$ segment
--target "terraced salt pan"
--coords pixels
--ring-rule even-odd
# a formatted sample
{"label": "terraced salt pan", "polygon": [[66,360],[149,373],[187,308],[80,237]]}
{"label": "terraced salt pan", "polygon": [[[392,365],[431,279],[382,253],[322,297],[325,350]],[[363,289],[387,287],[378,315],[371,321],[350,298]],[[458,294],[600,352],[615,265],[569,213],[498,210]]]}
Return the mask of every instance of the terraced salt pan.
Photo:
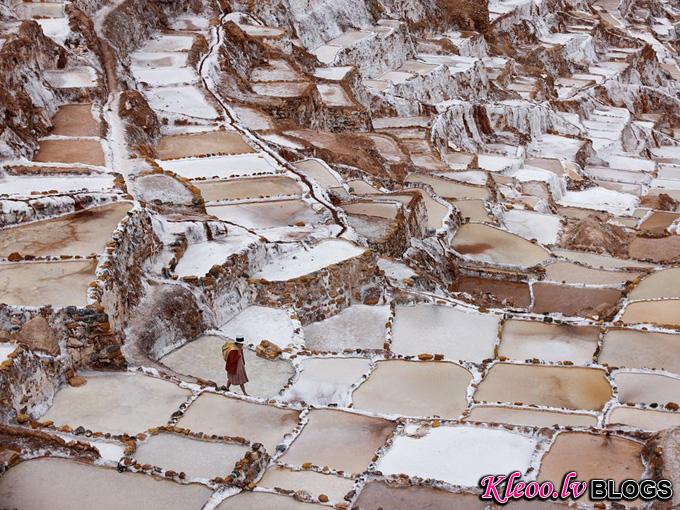
{"label": "terraced salt pan", "polygon": [[613,329],[608,331],[604,337],[602,350],[598,359],[600,363],[616,367],[661,369],[680,374],[680,335],[632,330]]}
{"label": "terraced salt pan", "polygon": [[483,224],[468,223],[461,226],[458,230],[452,243],[452,248],[464,257],[475,261],[512,266],[527,267],[533,266],[547,260],[550,254],[547,250],[520,237],[502,230]]}
{"label": "terraced salt pan", "polygon": [[481,200],[457,200],[454,204],[463,218],[469,218],[469,221],[476,222],[493,222],[493,220],[489,214],[485,206],[485,202]]}
{"label": "terraced salt pan", "polygon": [[258,486],[272,489],[279,488],[296,491],[304,490],[314,497],[324,494],[329,497],[330,503],[342,502],[345,495],[352,490],[354,484],[353,480],[337,476],[324,474],[311,471],[295,471],[278,467],[271,467],[265,473],[258,483]]}
{"label": "terraced salt pan", "polygon": [[299,196],[302,192],[301,186],[293,179],[283,176],[274,176],[270,177],[237,179],[228,181],[200,182],[194,184],[200,190],[201,194],[206,202],[225,200],[231,200],[250,199],[285,195],[292,196]]}
{"label": "terraced salt pan", "polygon": [[253,305],[246,308],[220,327],[219,331],[224,335],[233,338],[237,336],[244,336],[246,343],[258,344],[261,340],[265,339],[283,348],[287,347],[290,342],[292,342],[295,328],[288,314],[285,310],[271,308]]}
{"label": "terraced salt pan", "polygon": [[680,267],[673,267],[673,268],[657,271],[642,279],[628,295],[630,300],[640,300],[664,298],[680,298]]}
{"label": "terraced salt pan", "polygon": [[178,277],[193,276],[203,276],[207,274],[214,265],[221,265],[232,255],[241,251],[253,244],[257,244],[259,240],[257,237],[244,231],[233,234],[218,240],[206,241],[189,245],[176,266],[174,272]]}
{"label": "terraced salt pan", "polygon": [[[227,377],[222,351],[225,339],[217,336],[205,335],[190,342],[163,357],[160,361],[166,366],[179,373],[196,377],[215,382],[219,385],[226,385]],[[283,387],[295,372],[290,362],[279,360],[268,360],[258,357],[252,350],[244,349],[244,356],[246,371],[250,380],[246,388],[250,395],[263,398],[269,398],[276,395]]]}
{"label": "terraced salt pan", "polygon": [[52,120],[53,128],[51,134],[62,136],[100,136],[101,132],[101,128],[99,123],[94,117],[92,111],[92,104],[87,103],[83,104],[68,104],[60,106]]}
{"label": "terraced salt pan", "polygon": [[266,229],[290,226],[298,224],[318,224],[321,218],[308,203],[302,200],[293,199],[262,202],[258,202],[224,205],[213,205],[206,208],[208,213],[220,219],[234,223],[249,229]]}
{"label": "terraced salt pan", "polygon": [[270,454],[274,453],[275,446],[283,439],[286,434],[291,433],[298,423],[298,412],[281,409],[271,406],[252,403],[209,393],[203,393],[198,399],[194,401],[179,421],[177,426],[209,435],[240,437],[246,438],[252,442],[260,442]]}
{"label": "terraced salt pan", "polygon": [[448,419],[456,419],[467,406],[467,388],[472,379],[472,374],[461,366],[445,362],[416,362],[395,360],[378,362],[375,369],[364,383],[352,395],[354,407],[385,415],[412,416],[436,416]]}
{"label": "terraced salt pan", "polygon": [[648,373],[640,373],[619,371],[614,373],[613,379],[618,388],[618,398],[621,403],[655,403],[664,404],[670,402],[678,403],[680,396],[680,378],[670,376],[662,374]]}
{"label": "terraced salt pan", "polygon": [[41,140],[38,153],[34,157],[33,161],[38,162],[54,162],[70,164],[74,163],[87,165],[100,166],[105,166],[105,160],[100,141],[89,139],[60,139],[56,140]]}
{"label": "terraced salt pan", "polygon": [[79,67],[73,67],[67,70],[43,70],[43,74],[45,78],[53,87],[58,89],[73,88],[88,88],[96,86],[98,80],[97,73],[94,68],[87,66],[81,66]]}
{"label": "terraced salt pan", "polygon": [[183,472],[191,479],[210,479],[216,477],[226,477],[232,472],[237,461],[243,458],[249,449],[242,445],[199,440],[180,435],[165,433],[152,436],[138,447],[134,455],[135,460],[141,464],[148,464],[178,473]]}
{"label": "terraced salt pan", "polygon": [[260,154],[248,154],[244,155],[221,156],[206,158],[193,158],[158,162],[164,169],[169,170],[189,179],[203,178],[204,179],[254,175],[260,173],[276,173],[276,168],[266,157]]}
{"label": "terraced salt pan", "polygon": [[633,441],[618,437],[576,432],[561,432],[554,441],[550,449],[543,458],[538,475],[538,481],[544,481],[549,480],[558,485],[564,477],[565,473],[573,470],[577,472],[580,480],[587,480],[595,478],[616,480],[617,486],[623,479],[631,479],[640,480],[644,470],[640,457],[642,448],[642,444]]}
{"label": "terraced salt pan", "polygon": [[175,52],[188,51],[192,45],[195,38],[191,35],[180,35],[160,34],[148,40],[140,49],[140,51],[147,52]]}
{"label": "terraced salt pan", "polygon": [[559,408],[591,410],[600,410],[611,397],[612,390],[604,371],[599,369],[563,366],[520,365],[501,363],[492,366],[475,393],[474,398],[477,402],[519,403]]}
{"label": "terraced salt pan", "polygon": [[556,425],[565,426],[580,427],[597,426],[597,417],[593,415],[541,410],[523,407],[525,408],[498,406],[490,406],[476,405],[472,409],[465,421],[472,421],[485,422],[537,427],[553,427]]}
{"label": "terraced salt pan", "polygon": [[125,373],[93,373],[86,376],[87,384],[79,387],[65,386],[57,392],[51,407],[42,417],[43,420],[52,420],[57,426],[68,425],[74,428],[80,426],[93,431],[116,434],[128,433],[133,435],[145,431],[150,428],[167,424],[171,416],[188,397],[191,393],[168,381],[137,374]]}
{"label": "terraced salt pan", "polygon": [[267,263],[254,277],[271,281],[285,281],[316,272],[324,268],[358,256],[364,253],[365,249],[345,240],[329,239],[318,243],[308,250],[301,247]]}
{"label": "terraced salt pan", "polygon": [[132,191],[136,199],[142,202],[149,202],[160,201],[160,203],[173,203],[173,205],[185,205],[189,206],[193,205],[195,197],[191,190],[177,179],[165,174],[150,174],[135,178],[132,188],[133,187]]}
{"label": "terraced salt pan", "polygon": [[504,323],[498,353],[508,358],[518,360],[537,359],[556,362],[565,361],[571,361],[578,364],[586,364],[591,362],[598,345],[599,335],[599,329],[594,327],[583,327],[567,325],[549,324],[532,321],[509,320]]}
{"label": "terraced salt pan", "polygon": [[560,256],[572,261],[586,264],[594,267],[598,267],[607,269],[632,268],[650,268],[656,266],[653,264],[627,259],[620,259],[604,255],[594,253],[568,250],[555,247],[552,251],[556,256]]}
{"label": "terraced salt pan", "polygon": [[254,93],[261,96],[267,96],[279,98],[296,98],[301,96],[306,93],[310,86],[309,82],[289,82],[269,82],[253,83],[251,86]]}
{"label": "terraced salt pan", "polygon": [[628,426],[655,432],[674,427],[680,426],[680,413],[676,412],[661,411],[650,409],[639,409],[627,407],[616,407],[610,414],[607,421],[608,426]]}
{"label": "terraced salt pan", "polygon": [[17,263],[0,264],[0,303],[23,306],[51,305],[57,308],[68,306],[85,306],[87,302],[87,287],[95,280],[96,261],[91,260],[85,261],[73,261]]}
{"label": "terraced salt pan", "polygon": [[502,218],[503,226],[509,231],[526,239],[536,239],[539,243],[548,245],[557,243],[559,234],[562,227],[559,216],[550,215],[516,209],[512,209],[504,213]]}
{"label": "terraced salt pan", "polygon": [[327,506],[300,502],[288,496],[281,495],[263,492],[257,492],[243,491],[236,495],[228,498],[215,508],[218,510],[261,510],[265,509],[288,510],[309,510],[327,508]]}
{"label": "terraced salt pan", "polygon": [[330,188],[337,187],[341,187],[341,183],[324,162],[316,159],[308,159],[295,163],[295,167],[306,177],[315,181],[323,187]]}
{"label": "terraced salt pan", "polygon": [[392,351],[405,355],[417,355],[421,353],[442,353],[446,359],[474,361],[478,362],[492,357],[497,338],[498,319],[494,316],[462,311],[452,307],[423,304],[412,306],[397,306],[393,330]]}
{"label": "terraced salt pan", "polygon": [[421,174],[411,174],[406,178],[406,182],[417,182],[430,185],[436,194],[443,198],[450,199],[475,199],[486,200],[490,199],[489,191],[486,187],[480,186],[473,186],[460,183],[447,179],[439,178]]}
{"label": "terraced salt pan", "polygon": [[346,349],[383,349],[386,333],[385,325],[390,315],[390,306],[370,306],[358,304],[344,309],[339,314],[324,320],[309,324],[303,328],[306,348],[313,351],[340,352]]}
{"label": "terraced salt pan", "polygon": [[177,85],[192,84],[198,82],[198,77],[194,69],[187,67],[182,67],[176,68],[168,67],[152,68],[144,66],[136,67],[134,65],[131,69],[136,81],[144,86],[159,87]]}
{"label": "terraced salt pan", "polygon": [[206,99],[199,88],[191,85],[179,86],[160,87],[144,91],[150,107],[157,112],[163,112],[171,114],[212,120],[218,117],[217,111],[213,107]]}
{"label": "terraced salt pan", "polygon": [[505,430],[487,429],[468,426],[444,426],[430,429],[424,437],[397,436],[388,452],[378,461],[377,469],[386,475],[397,475],[401,473],[424,478],[431,478],[463,486],[475,487],[483,475],[491,473],[509,473],[513,471],[526,472],[530,465],[536,444],[535,439]]}
{"label": "terraced salt pan", "polygon": [[617,289],[593,287],[575,287],[539,282],[532,285],[534,299],[533,312],[542,314],[551,313],[559,313],[565,316],[595,317],[602,318],[610,315],[618,308],[618,304],[622,297],[621,291]]}
{"label": "terraced salt pan", "polygon": [[588,268],[580,265],[566,262],[556,262],[546,266],[546,280],[571,284],[594,285],[604,285],[613,286],[620,285],[633,280],[641,273],[618,271],[608,271]]}
{"label": "terraced salt pan", "polygon": [[301,372],[297,380],[282,395],[282,400],[293,402],[303,402],[316,406],[327,406],[331,404],[336,404],[342,407],[348,406],[350,402],[350,389],[352,385],[358,383],[363,375],[370,371],[370,360],[363,358],[307,358],[302,360],[299,368]]}
{"label": "terraced salt pan", "polygon": [[85,190],[93,192],[109,190],[113,188],[114,184],[114,177],[108,173],[101,175],[63,176],[22,176],[4,175],[0,176],[0,186],[1,194],[18,195],[28,196],[35,192],[51,192],[64,193]]}
{"label": "terraced salt pan", "polygon": [[220,130],[194,134],[164,136],[161,140],[157,150],[158,157],[162,160],[174,159],[206,155],[235,154],[251,153],[255,151],[249,146],[238,132]]}
{"label": "terraced salt pan", "polygon": [[76,508],[96,508],[100,510],[119,510],[123,508],[143,508],[151,510],[200,510],[211,495],[211,490],[204,486],[195,484],[190,485],[180,484],[142,474],[130,473],[118,473],[115,469],[99,467],[64,459],[50,458],[42,458],[22,462],[10,469],[0,480],[0,502],[24,510],[40,510],[48,508],[52,510],[70,510]]}
{"label": "terraced salt pan", "polygon": [[309,419],[302,432],[279,460],[290,465],[300,466],[308,461],[318,466],[325,466],[348,473],[360,473],[365,470],[379,447],[383,445],[394,426],[388,421],[337,410],[319,409],[310,411]]}
{"label": "terraced salt pan", "polygon": [[631,215],[639,202],[638,198],[632,194],[615,191],[596,186],[582,191],[567,191],[558,202],[560,205],[567,206],[582,207],[582,208],[606,211],[616,215]]}
{"label": "terraced salt pan", "polygon": [[126,202],[122,202],[89,209],[55,219],[36,222],[3,230],[0,239],[0,256],[7,257],[13,252],[18,252],[24,255],[42,256],[57,255],[78,255],[85,256],[102,253],[114,230],[132,206]]}
{"label": "terraced salt pan", "polygon": [[131,62],[133,67],[161,68],[162,67],[178,68],[186,66],[188,54],[181,52],[173,52],[167,51],[159,52],[137,51],[131,54]]}
{"label": "terraced salt pan", "polygon": [[680,327],[680,299],[667,299],[655,301],[638,301],[627,304],[621,319],[626,324],[651,323],[672,327]]}

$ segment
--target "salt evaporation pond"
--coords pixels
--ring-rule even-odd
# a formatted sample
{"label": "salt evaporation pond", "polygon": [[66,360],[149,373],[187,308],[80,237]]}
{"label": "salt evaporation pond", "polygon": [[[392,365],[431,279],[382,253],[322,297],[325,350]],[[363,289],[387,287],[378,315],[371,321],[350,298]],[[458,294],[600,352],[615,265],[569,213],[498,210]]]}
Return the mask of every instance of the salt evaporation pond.
{"label": "salt evaporation pond", "polygon": [[283,176],[273,176],[269,177],[262,177],[237,179],[226,181],[218,181],[196,182],[195,185],[200,191],[204,199],[208,202],[223,200],[232,200],[253,199],[264,197],[299,195],[302,193],[302,189],[298,183],[293,179]]}
{"label": "salt evaporation pond", "polygon": [[319,473],[312,471],[294,471],[289,469],[278,467],[270,467],[265,473],[258,483],[258,487],[263,487],[272,489],[279,488],[296,491],[304,490],[312,495],[313,498],[323,494],[329,497],[330,502],[342,502],[344,497],[351,491],[354,485],[354,480],[334,475]]}
{"label": "salt evaporation pond", "polygon": [[393,444],[384,456],[378,462],[377,469],[386,475],[397,475],[401,473],[424,478],[431,478],[457,485],[475,487],[483,475],[491,473],[509,473],[513,471],[527,472],[536,446],[536,439],[505,430],[478,428],[467,426],[444,426],[430,429],[424,437],[396,436]]}
{"label": "salt evaporation pond", "polygon": [[386,333],[386,326],[390,313],[390,306],[370,306],[357,304],[344,309],[338,314],[322,321],[309,324],[303,328],[306,348],[313,351],[340,352],[346,349],[383,349]]}
{"label": "salt evaporation pond", "polygon": [[407,355],[417,355],[421,353],[442,353],[446,359],[457,360],[479,361],[493,357],[493,350],[497,340],[498,319],[494,316],[464,311],[453,307],[423,304],[412,306],[397,305],[393,331],[392,350],[397,353]]}
{"label": "salt evaporation pond", "polygon": [[242,445],[200,440],[174,434],[161,434],[152,436],[138,447],[134,455],[135,460],[141,464],[148,464],[178,473],[183,472],[190,478],[197,479],[211,479],[217,477],[226,477],[232,472],[236,463],[244,457],[249,448]]}
{"label": "salt evaporation pond", "polygon": [[478,405],[473,407],[466,421],[487,422],[536,427],[553,427],[556,425],[577,427],[582,426],[584,427],[597,425],[597,417],[589,414],[572,413],[549,410],[541,410],[529,408],[524,408],[490,405],[486,406],[482,405]]}
{"label": "salt evaporation pond", "polygon": [[140,508],[151,510],[200,510],[211,495],[211,491],[207,487],[195,484],[189,485],[179,484],[143,474],[119,473],[114,469],[98,467],[65,459],[43,458],[23,462],[9,469],[0,480],[0,502],[22,510],[72,510],[78,508],[90,508],[100,510],[114,510]]}
{"label": "salt evaporation pond", "polygon": [[603,344],[598,360],[602,364],[618,367],[661,369],[680,374],[680,335],[674,334],[633,330],[611,329],[604,335]]}
{"label": "salt evaporation pond", "polygon": [[472,379],[472,374],[461,366],[447,362],[413,362],[396,360],[378,362],[375,369],[364,383],[354,392],[352,397],[355,408],[370,411],[377,414],[407,416],[436,416],[448,419],[456,419],[467,406],[467,388]]}
{"label": "salt evaporation pond", "polygon": [[64,386],[56,394],[52,405],[42,417],[42,421],[51,420],[58,426],[68,425],[74,428],[81,426],[92,431],[116,434],[135,434],[168,423],[172,415],[190,395],[190,391],[182,389],[173,383],[152,377],[129,373],[95,373],[86,375],[87,384],[79,387]]}

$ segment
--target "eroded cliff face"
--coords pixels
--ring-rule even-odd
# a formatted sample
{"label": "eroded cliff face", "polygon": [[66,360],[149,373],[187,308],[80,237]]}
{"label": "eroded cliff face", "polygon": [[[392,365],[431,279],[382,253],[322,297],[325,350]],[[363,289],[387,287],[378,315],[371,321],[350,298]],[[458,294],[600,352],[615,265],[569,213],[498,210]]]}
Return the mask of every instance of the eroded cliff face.
{"label": "eroded cliff face", "polygon": [[39,25],[33,21],[25,21],[19,27],[16,33],[9,36],[0,49],[0,116],[3,120],[0,135],[0,155],[5,158],[16,156],[30,156],[37,147],[37,138],[48,133],[58,101],[56,92],[45,79],[44,70],[62,69],[66,64],[66,51],[44,35]]}

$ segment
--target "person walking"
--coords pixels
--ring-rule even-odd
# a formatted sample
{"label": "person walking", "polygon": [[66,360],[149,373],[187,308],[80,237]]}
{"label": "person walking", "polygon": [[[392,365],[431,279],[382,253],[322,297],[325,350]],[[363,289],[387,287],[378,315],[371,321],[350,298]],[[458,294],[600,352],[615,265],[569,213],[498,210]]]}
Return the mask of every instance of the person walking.
{"label": "person walking", "polygon": [[244,345],[244,337],[236,337],[235,341],[230,340],[225,343],[222,349],[223,355],[225,362],[225,368],[227,372],[227,392],[232,384],[239,385],[244,395],[248,395],[245,388],[245,384],[249,381],[246,373],[243,349]]}

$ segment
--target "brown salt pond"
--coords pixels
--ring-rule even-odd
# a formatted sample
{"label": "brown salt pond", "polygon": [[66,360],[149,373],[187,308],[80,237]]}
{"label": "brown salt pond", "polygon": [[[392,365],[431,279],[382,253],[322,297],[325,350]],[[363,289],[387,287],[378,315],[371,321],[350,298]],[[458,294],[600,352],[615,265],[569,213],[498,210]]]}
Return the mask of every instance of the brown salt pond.
{"label": "brown salt pond", "polygon": [[79,387],[64,386],[55,396],[52,406],[42,417],[42,421],[51,420],[58,426],[68,425],[74,428],[81,426],[92,431],[116,434],[128,433],[133,435],[145,431],[150,428],[167,424],[171,416],[190,395],[190,391],[181,388],[171,382],[142,375],[127,373],[99,373],[86,375],[87,384]]}
{"label": "brown salt pond", "polygon": [[641,480],[644,470],[641,458],[642,444],[631,440],[613,436],[591,434],[583,432],[562,432],[557,436],[549,450],[543,458],[538,476],[538,481],[550,481],[559,486],[565,474],[570,471],[577,471],[579,480],[600,479],[614,479],[618,483],[625,479]]}
{"label": "brown salt pond", "polygon": [[300,502],[288,496],[281,495],[263,492],[256,492],[244,491],[236,495],[228,498],[215,508],[218,510],[262,510],[266,509],[287,510],[299,510],[328,509],[328,506]]}
{"label": "brown salt pond", "polygon": [[643,278],[629,294],[628,296],[630,300],[639,300],[665,298],[680,298],[680,267],[675,267],[658,271]]}
{"label": "brown salt pond", "polygon": [[676,328],[680,327],[680,299],[667,299],[665,300],[643,301],[636,301],[627,305],[621,318],[624,323],[628,324],[649,323]]}
{"label": "brown salt pond", "polygon": [[449,289],[452,292],[459,292],[466,293],[474,298],[483,302],[488,300],[497,305],[514,308],[528,308],[531,303],[531,297],[528,283],[517,282],[487,278],[483,278],[463,276],[455,281]]}
{"label": "brown salt pond", "polygon": [[488,406],[478,405],[473,407],[468,417],[464,421],[471,421],[493,423],[503,423],[513,425],[540,427],[554,427],[555,425],[564,426],[580,427],[597,426],[597,417],[593,415],[541,410],[529,408],[524,408],[501,406]]}
{"label": "brown salt pond", "polygon": [[85,306],[87,302],[87,288],[95,279],[96,260],[77,261],[16,263],[0,264],[0,303],[5,303],[10,305],[27,306],[50,305],[57,307],[76,306]]}
{"label": "brown salt pond", "polygon": [[255,152],[245,141],[241,135],[235,131],[228,131],[220,130],[211,132],[164,136],[161,140],[157,150],[158,156],[161,160],[165,160],[206,155],[225,155],[249,153]]}
{"label": "brown salt pond", "polygon": [[176,206],[181,205],[192,206],[195,197],[190,189],[177,179],[167,174],[150,174],[139,177],[134,180],[133,189],[134,196],[140,201],[149,202],[160,201],[160,203],[171,203]]}
{"label": "brown salt pond", "polygon": [[85,140],[44,140],[40,141],[39,150],[33,161],[41,162],[77,163],[90,165],[101,166],[105,166],[105,159],[101,144],[98,140],[83,139]]}
{"label": "brown salt pond", "polygon": [[628,426],[654,432],[674,427],[680,426],[680,412],[661,411],[650,409],[640,409],[628,407],[617,407],[611,413],[607,421],[609,427],[624,426]]}
{"label": "brown salt pond", "polygon": [[607,332],[603,340],[603,347],[599,357],[599,363],[616,367],[661,369],[680,374],[680,335],[632,330],[626,330],[614,329]]}
{"label": "brown salt pond", "polygon": [[560,313],[566,316],[595,317],[604,318],[613,316],[617,310],[618,303],[622,295],[621,290],[606,288],[587,288],[541,283],[534,283],[533,288],[534,299],[533,312],[538,313]]}
{"label": "brown salt pond", "polygon": [[275,446],[283,439],[284,435],[292,432],[298,423],[298,412],[278,408],[271,406],[252,403],[209,393],[203,393],[197,400],[193,402],[177,425],[195,432],[202,432],[207,435],[222,435],[243,437],[253,442],[261,442],[269,453],[274,453]]}
{"label": "brown salt pond", "polygon": [[151,510],[200,510],[211,495],[211,490],[204,486],[196,484],[180,484],[143,474],[131,473],[119,473],[114,469],[99,467],[70,460],[53,458],[43,458],[24,461],[9,469],[0,480],[0,500],[5,505],[23,510],[68,510],[90,508],[100,510],[114,510],[140,508]]}
{"label": "brown salt pond", "polygon": [[135,460],[141,464],[148,464],[179,473],[183,472],[190,478],[208,479],[227,476],[232,472],[237,461],[244,457],[249,448],[242,445],[199,440],[175,434],[161,434],[152,436],[138,447],[134,455]]}
{"label": "brown salt pond", "polygon": [[448,419],[456,419],[467,406],[467,389],[472,379],[472,374],[461,366],[446,362],[380,361],[369,377],[353,394],[354,408],[367,410],[377,414],[408,416],[436,416]]}
{"label": "brown salt pond", "polygon": [[481,200],[456,200],[453,205],[458,209],[463,218],[469,218],[469,221],[474,222],[493,222],[493,219],[490,217],[485,205],[485,201]]}
{"label": "brown salt pond", "polygon": [[620,285],[629,281],[633,281],[640,273],[618,271],[610,271],[588,268],[577,264],[562,262],[557,262],[547,266],[545,276],[546,280],[570,284],[599,285]]}
{"label": "brown salt pond", "polygon": [[443,198],[456,200],[465,199],[471,199],[488,200],[490,197],[489,190],[483,186],[477,186],[460,183],[452,180],[434,177],[423,174],[411,174],[406,178],[406,182],[413,182],[422,183],[430,185],[436,194]]}
{"label": "brown salt pond", "polygon": [[639,230],[649,232],[658,235],[662,235],[666,233],[666,229],[677,219],[680,217],[680,214],[672,212],[659,211],[655,211],[639,225]]}
{"label": "brown salt pond", "polygon": [[413,486],[409,487],[391,486],[379,481],[370,481],[362,489],[355,503],[356,510],[381,510],[385,509],[394,510],[437,510],[441,509],[470,510],[483,510],[487,509],[487,503],[480,500],[478,496],[472,494],[454,493],[427,486]]}
{"label": "brown salt pond", "polygon": [[648,238],[638,237],[633,240],[629,247],[629,253],[630,257],[641,260],[649,260],[656,263],[662,263],[675,262],[680,259],[680,235],[671,235],[671,236],[660,238]]}
{"label": "brown salt pond", "polygon": [[0,236],[0,256],[5,257],[14,252],[37,257],[55,255],[74,255],[86,256],[103,252],[106,244],[111,238],[113,232],[132,207],[130,203],[120,202],[85,210],[54,219],[40,221],[5,229]]}
{"label": "brown salt pond", "polygon": [[549,324],[533,321],[507,320],[503,326],[498,354],[508,358],[518,360],[537,359],[556,362],[565,361],[571,361],[578,364],[586,364],[593,361],[593,356],[598,346],[599,334],[599,329],[595,327],[584,327],[555,324]]}
{"label": "brown salt pond", "polygon": [[349,214],[356,214],[392,220],[396,217],[399,210],[398,204],[391,203],[369,202],[358,202],[343,206],[343,209]]}
{"label": "brown salt pond", "polygon": [[323,187],[328,188],[341,187],[341,183],[334,174],[330,172],[326,165],[319,160],[315,159],[309,159],[298,162],[293,165],[307,178],[315,180]]}
{"label": "brown salt pond", "polygon": [[620,371],[614,373],[613,379],[618,388],[618,398],[621,403],[644,403],[649,404],[653,403],[664,404],[669,402],[680,403],[680,379],[666,375],[653,373],[647,373],[625,372]]}
{"label": "brown salt pond", "polygon": [[234,200],[262,198],[285,195],[294,196],[300,196],[303,190],[296,180],[283,176],[267,177],[242,179],[238,179],[227,181],[199,182],[193,183],[200,191],[205,201],[209,202],[223,200]]}
{"label": "brown salt pond", "polygon": [[472,260],[486,263],[527,267],[537,265],[549,258],[550,254],[547,250],[520,237],[502,230],[484,224],[470,223],[461,226],[458,230],[452,243],[452,248],[464,257]]}
{"label": "brown salt pond", "polygon": [[649,268],[654,267],[654,264],[627,259],[623,259],[615,258],[610,256],[587,252],[568,250],[560,248],[553,248],[552,251],[557,256],[563,257],[571,261],[585,264],[597,268],[611,269],[634,268]]}
{"label": "brown salt pond", "polygon": [[393,425],[390,421],[335,410],[319,409],[309,412],[309,420],[301,433],[280,460],[288,464],[299,466],[308,462],[318,466],[328,466],[332,469],[345,471],[347,473],[362,473],[371,461],[377,449],[382,446],[393,429]]}
{"label": "brown salt pond", "polygon": [[246,228],[257,229],[264,229],[290,226],[303,223],[306,225],[318,223],[320,218],[307,202],[300,200],[283,200],[226,205],[218,205],[206,207],[208,213],[222,220],[230,221]]}
{"label": "brown salt pond", "polygon": [[342,502],[345,495],[349,493],[352,489],[354,484],[354,480],[337,476],[314,472],[315,471],[294,471],[289,469],[278,467],[272,467],[266,470],[264,475],[257,484],[258,486],[271,489],[280,488],[287,490],[299,491],[303,490],[311,494],[313,498],[317,498],[321,494],[328,496],[331,503]]}
{"label": "brown salt pond", "polygon": [[83,136],[96,137],[100,136],[100,123],[93,117],[91,104],[69,104],[60,106],[52,120],[53,126],[52,134],[63,136]]}
{"label": "brown salt pond", "polygon": [[474,396],[476,402],[492,402],[519,403],[567,409],[600,410],[611,397],[612,390],[604,370],[597,369],[565,366],[518,365],[512,364],[500,363],[493,366],[480,384]]}

